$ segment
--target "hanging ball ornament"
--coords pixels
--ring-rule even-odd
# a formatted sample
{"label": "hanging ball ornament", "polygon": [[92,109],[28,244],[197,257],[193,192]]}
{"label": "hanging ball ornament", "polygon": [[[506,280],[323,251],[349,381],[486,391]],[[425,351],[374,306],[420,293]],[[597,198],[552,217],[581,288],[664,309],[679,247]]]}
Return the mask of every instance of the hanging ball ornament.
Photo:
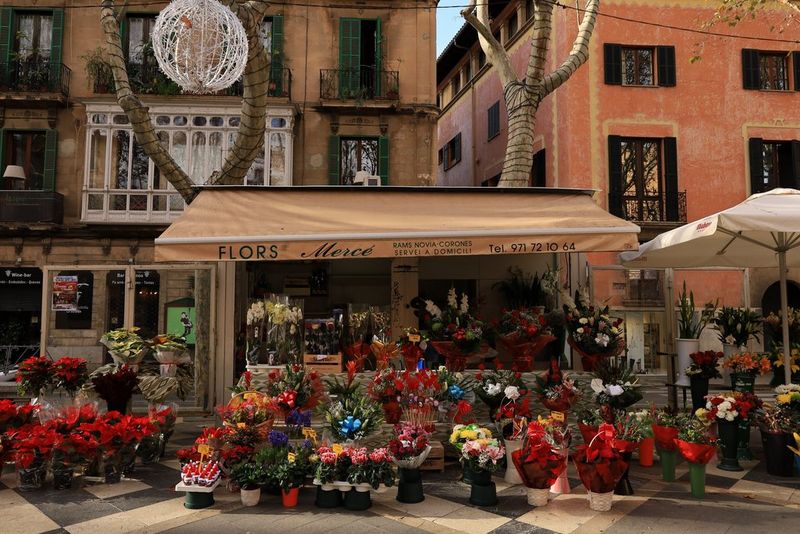
{"label": "hanging ball ornament", "polygon": [[221,4],[216,0],[174,0],[158,15],[152,33],[152,39],[154,54],[161,70],[184,90],[191,93],[213,93],[229,87],[243,75],[248,56],[248,42],[246,32],[240,20],[228,7]]}

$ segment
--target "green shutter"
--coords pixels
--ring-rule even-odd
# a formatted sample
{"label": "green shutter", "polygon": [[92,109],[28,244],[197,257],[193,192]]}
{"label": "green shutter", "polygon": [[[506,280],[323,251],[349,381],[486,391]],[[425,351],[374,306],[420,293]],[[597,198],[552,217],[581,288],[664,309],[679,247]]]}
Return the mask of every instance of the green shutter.
{"label": "green shutter", "polygon": [[339,92],[341,98],[352,98],[357,95],[360,85],[361,47],[361,23],[360,19],[348,18],[340,18],[339,53]]}
{"label": "green shutter", "polygon": [[43,184],[43,190],[48,191],[55,191],[55,182],[57,158],[57,130],[53,129],[47,129],[45,135],[45,153],[43,175],[44,173]]}
{"label": "green shutter", "polygon": [[657,53],[658,85],[664,87],[672,87],[676,85],[676,71],[675,48],[674,46],[657,46]]}
{"label": "green shutter", "polygon": [[128,15],[125,15],[119,23],[119,31],[122,50],[126,61],[127,62],[129,55],[129,49],[128,34],[129,30]]}
{"label": "green shutter", "polygon": [[8,75],[11,70],[9,64],[11,57],[11,51],[13,47],[13,34],[12,29],[13,9],[10,7],[0,8],[0,64],[2,64],[2,68],[0,68],[0,87],[7,85],[9,81]]}
{"label": "green shutter", "polygon": [[276,15],[272,17],[271,54],[270,77],[270,85],[269,96],[282,96],[284,91],[283,82],[284,56],[284,17],[281,15]]}
{"label": "green shutter", "polygon": [[52,10],[52,26],[50,56],[50,67],[49,90],[55,92],[60,91],[61,85],[61,74],[62,50],[64,23],[64,10],[57,8]]}
{"label": "green shutter", "polygon": [[381,185],[385,186],[389,184],[388,180],[389,174],[389,140],[388,136],[380,136],[378,145],[379,169],[379,174],[381,178]]}
{"label": "green shutter", "polygon": [[382,35],[382,21],[379,16],[376,20],[375,43],[375,91],[374,93],[376,96],[383,95],[382,88]]}
{"label": "green shutter", "polygon": [[329,185],[340,185],[340,161],[341,147],[340,136],[336,135],[329,136],[329,146],[328,150],[329,162],[328,167]]}

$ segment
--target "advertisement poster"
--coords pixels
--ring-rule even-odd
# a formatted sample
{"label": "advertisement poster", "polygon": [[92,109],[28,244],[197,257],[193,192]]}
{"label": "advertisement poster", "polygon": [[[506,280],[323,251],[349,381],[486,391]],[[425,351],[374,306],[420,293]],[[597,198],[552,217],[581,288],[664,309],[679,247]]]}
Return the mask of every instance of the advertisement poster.
{"label": "advertisement poster", "polygon": [[167,308],[167,333],[183,337],[188,345],[194,345],[196,342],[196,333],[195,329],[196,319],[194,307],[181,306],[175,307],[171,306]]}
{"label": "advertisement poster", "polygon": [[78,276],[74,275],[57,275],[53,277],[52,304],[52,311],[78,311]]}

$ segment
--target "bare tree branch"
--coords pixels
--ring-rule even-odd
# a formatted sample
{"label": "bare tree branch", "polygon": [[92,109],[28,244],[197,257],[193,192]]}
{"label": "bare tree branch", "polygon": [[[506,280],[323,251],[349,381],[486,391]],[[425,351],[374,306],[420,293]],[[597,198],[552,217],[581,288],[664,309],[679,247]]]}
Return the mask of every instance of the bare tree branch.
{"label": "bare tree branch", "polygon": [[544,77],[544,66],[550,42],[552,29],[552,20],[553,4],[549,1],[542,2],[533,2],[534,10],[534,14],[533,33],[531,43],[532,48],[530,53],[529,62],[526,74],[526,83],[531,86],[538,86]]}
{"label": "bare tree branch", "polygon": [[545,77],[542,82],[543,96],[551,93],[571,77],[577,70],[582,65],[589,59],[589,42],[595,26],[600,5],[600,0],[587,0],[584,10],[584,15],[579,27],[577,35],[570,54],[566,60],[553,72]]}
{"label": "bare tree branch", "polygon": [[476,7],[477,0],[470,0],[470,5],[460,12],[462,17],[471,25],[475,28],[478,33],[479,41],[488,61],[494,65],[497,69],[503,86],[516,80],[516,74],[514,70],[509,57],[504,47],[494,36],[491,31],[491,25],[488,10],[488,2],[483,1]]}

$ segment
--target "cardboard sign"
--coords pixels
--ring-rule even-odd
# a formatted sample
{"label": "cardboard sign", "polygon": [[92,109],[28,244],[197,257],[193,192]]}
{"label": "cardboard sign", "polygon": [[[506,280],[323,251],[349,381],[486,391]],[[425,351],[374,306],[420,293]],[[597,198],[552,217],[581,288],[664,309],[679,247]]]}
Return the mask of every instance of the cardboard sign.
{"label": "cardboard sign", "polygon": [[565,421],[565,416],[563,412],[555,411],[550,411],[550,416],[554,421],[563,422]]}

